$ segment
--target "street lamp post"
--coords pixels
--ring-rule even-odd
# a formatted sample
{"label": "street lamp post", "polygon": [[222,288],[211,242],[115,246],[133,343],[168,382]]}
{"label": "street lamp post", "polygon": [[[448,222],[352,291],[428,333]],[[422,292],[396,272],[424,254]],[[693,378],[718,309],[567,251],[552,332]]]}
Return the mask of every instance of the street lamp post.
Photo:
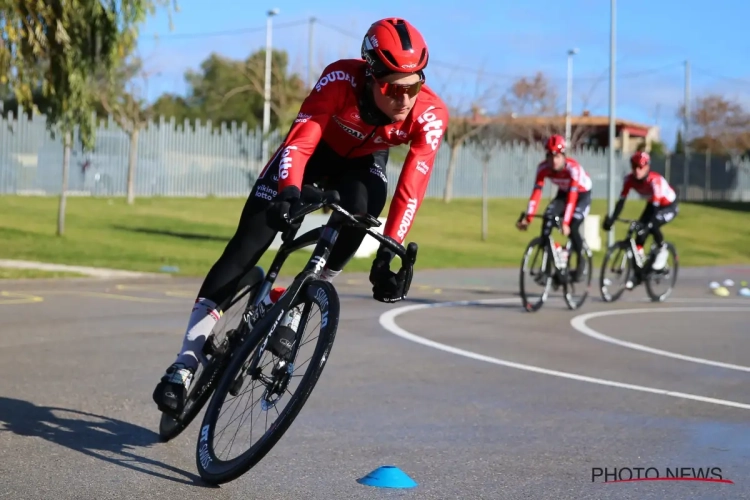
{"label": "street lamp post", "polygon": [[571,134],[572,99],[572,79],[573,57],[580,50],[577,48],[572,48],[568,52],[567,84],[566,112],[565,129],[565,137],[566,145],[570,146]]}
{"label": "street lamp post", "polygon": [[[613,213],[615,202],[615,188],[614,184],[615,166],[615,93],[616,48],[615,44],[616,38],[616,0],[610,0],[611,17],[610,22],[610,77],[609,94],[609,164],[607,180],[608,186],[608,193],[607,197],[608,205],[608,214]],[[610,228],[608,235],[608,246],[614,245],[615,235],[613,228]]]}
{"label": "street lamp post", "polygon": [[279,9],[275,8],[267,11],[267,26],[265,70],[264,101],[262,139],[262,162],[267,161],[268,155],[268,137],[270,126],[271,83],[272,45],[272,17],[279,14]]}

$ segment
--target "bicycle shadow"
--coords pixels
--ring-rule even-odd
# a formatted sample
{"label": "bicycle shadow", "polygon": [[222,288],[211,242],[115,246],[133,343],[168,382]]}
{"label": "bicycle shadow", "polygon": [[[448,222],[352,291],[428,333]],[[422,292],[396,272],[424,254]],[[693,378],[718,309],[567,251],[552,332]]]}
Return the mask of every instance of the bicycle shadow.
{"label": "bicycle shadow", "polygon": [[[53,443],[79,452],[85,455],[141,473],[182,484],[201,486],[208,486],[199,476],[134,453],[136,449],[148,447],[159,442],[158,434],[146,428],[115,419],[81,411],[63,408],[38,406],[26,401],[4,397],[0,397],[0,432],[11,432],[19,436],[39,437]],[[186,479],[177,478],[146,467],[165,470],[185,477]]]}

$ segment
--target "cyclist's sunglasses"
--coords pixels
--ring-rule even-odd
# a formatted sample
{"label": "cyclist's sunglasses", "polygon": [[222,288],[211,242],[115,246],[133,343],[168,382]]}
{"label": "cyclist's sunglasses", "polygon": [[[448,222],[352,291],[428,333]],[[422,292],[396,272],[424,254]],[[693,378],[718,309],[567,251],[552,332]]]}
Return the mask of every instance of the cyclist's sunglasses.
{"label": "cyclist's sunglasses", "polygon": [[415,96],[420,92],[421,88],[425,81],[424,75],[420,73],[420,80],[412,84],[400,84],[384,82],[374,79],[379,88],[382,95],[394,99],[400,99],[404,95],[408,95],[410,98]]}

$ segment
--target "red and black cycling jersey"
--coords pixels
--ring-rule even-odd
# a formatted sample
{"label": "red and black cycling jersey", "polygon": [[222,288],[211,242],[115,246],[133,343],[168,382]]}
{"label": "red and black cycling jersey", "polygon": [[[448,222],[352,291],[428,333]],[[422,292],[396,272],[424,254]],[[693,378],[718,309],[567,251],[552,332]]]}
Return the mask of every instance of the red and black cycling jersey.
{"label": "red and black cycling jersey", "polygon": [[279,191],[293,185],[301,188],[305,166],[321,139],[341,156],[347,158],[359,157],[409,142],[410,148],[401,171],[384,229],[384,234],[403,244],[424,197],[438,151],[449,120],[447,106],[428,86],[423,85],[409,116],[403,121],[380,126],[369,125],[361,118],[358,103],[365,85],[365,62],[360,59],[343,59],[328,65],[303,104],[284,142],[276,153],[282,155],[279,168]]}
{"label": "red and black cycling jersey", "polygon": [[622,200],[626,199],[628,194],[631,189],[635,190],[638,194],[647,199],[652,204],[657,207],[664,207],[673,203],[676,198],[676,194],[665,178],[657,172],[649,171],[648,175],[642,181],[638,181],[632,173],[628,174],[624,177],[623,186],[620,196]]}
{"label": "red and black cycling jersey", "polygon": [[556,171],[548,165],[547,160],[543,161],[538,165],[535,183],[527,208],[527,218],[530,223],[536,211],[541,197],[545,179],[550,178],[551,182],[559,187],[559,192],[567,192],[567,200],[563,218],[563,224],[570,225],[575,208],[579,193],[589,192],[592,187],[592,181],[579,162],[567,156],[565,165],[561,170]]}

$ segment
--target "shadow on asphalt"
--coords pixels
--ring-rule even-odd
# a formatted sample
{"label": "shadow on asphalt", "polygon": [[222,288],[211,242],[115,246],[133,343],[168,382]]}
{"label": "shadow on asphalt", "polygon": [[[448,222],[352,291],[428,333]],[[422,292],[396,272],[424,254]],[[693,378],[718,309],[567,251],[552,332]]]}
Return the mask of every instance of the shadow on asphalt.
{"label": "shadow on asphalt", "polygon": [[[183,484],[210,487],[199,476],[145,457],[132,453],[136,449],[150,446],[159,442],[158,434],[146,428],[115,419],[80,411],[62,408],[37,406],[32,403],[16,399],[0,397],[0,424],[4,424],[5,428],[0,428],[0,432],[13,432],[15,435],[37,437],[109,463],[148,475]],[[160,469],[177,474],[187,479],[176,478],[158,471]]]}

